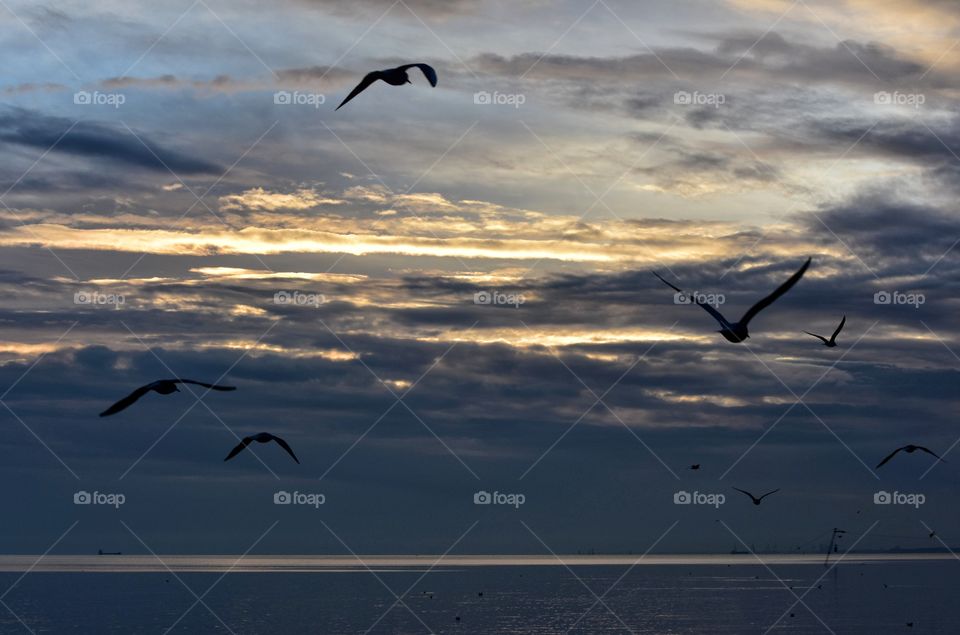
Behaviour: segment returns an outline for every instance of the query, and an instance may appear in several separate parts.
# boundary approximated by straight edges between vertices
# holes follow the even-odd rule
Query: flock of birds
[[[691,299],[714,318],[721,327],[718,332],[729,342],[741,343],[750,337],[748,327],[751,320],[785,294],[803,277],[813,260],[808,257],[801,267],[771,293],[754,304],[736,321],[729,321],[718,309],[696,296]],[[336,108],[340,109],[377,81],[393,86],[412,84],[408,72],[412,68],[418,68],[434,88],[437,84],[437,73],[433,67],[424,63],[411,63],[388,69],[376,70],[366,74]],[[138,388],[100,413],[101,417],[114,415],[126,409],[150,392],[166,395],[179,392],[178,384],[192,384],[219,391],[234,391],[235,387],[207,383],[189,379],[176,378],[157,380]],[[252,443],[264,443],[275,442],[288,453],[295,462],[300,463],[292,448],[284,439],[266,432],[245,437],[229,452],[224,461],[234,458]],[[882,467],[901,451],[910,454],[918,450],[933,455],[939,462],[944,460],[933,451],[923,446],[908,444],[893,451],[878,464],[877,468]],[[847,322],[845,314],[837,327],[829,338],[807,331],[803,332],[817,338],[828,348],[838,347],[837,338]],[[759,505],[764,498],[778,491],[774,490],[757,498],[745,490],[734,488],[750,497],[754,505]],[[669,287],[682,294],[682,289],[669,282],[657,273],[653,272],[656,277]],[[690,469],[699,470],[701,465],[695,463]]]

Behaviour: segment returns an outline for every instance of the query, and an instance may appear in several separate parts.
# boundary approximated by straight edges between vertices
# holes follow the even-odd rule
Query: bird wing
[[[99,414],[100,417],[110,416],[125,409],[134,403],[153,388],[153,383],[139,387],[127,396],[113,404],[107,409]]]
[[[414,63],[400,66],[399,69],[405,70],[415,66],[420,69],[433,87],[437,86],[437,74],[434,68],[427,64],[423,63]]]
[[[238,445],[233,448],[224,460],[225,461],[229,460],[238,454],[249,445],[252,441],[252,437],[245,437]]]
[[[834,332],[831,337],[831,341],[835,341],[837,336],[843,328],[845,324],[846,316],[844,315],[840,323]]]
[[[236,390],[236,386],[228,386],[215,384],[211,384],[203,382],[187,379],[176,379],[175,382],[178,383],[186,383],[193,384],[205,387],[209,389],[217,390],[222,391],[229,391]]]
[[[823,341],[824,343],[828,343],[828,339],[820,335],[806,331],[803,332],[807,334],[817,338]]]
[[[930,454],[937,458],[939,461],[947,462],[935,453],[927,448],[926,448],[922,446],[917,446],[917,449],[921,450]]]
[[[279,437],[271,435],[272,439],[278,443],[299,465],[300,462],[287,442]]]
[[[718,311],[708,304],[697,301],[695,303],[706,311],[717,320],[721,327],[726,328],[730,325],[724,316]],[[682,289],[675,286],[667,281],[656,272],[652,272],[654,275],[667,285],[679,293],[683,293]]]
[[[757,500],[752,494],[744,490],[734,487],[733,488],[733,489],[742,493],[748,496],[753,500]]]
[[[786,281],[770,294],[752,306],[744,315],[740,321],[741,325],[746,326],[750,320],[780,297],[796,284],[805,273],[811,262],[811,257],[804,263],[805,264]]]
[[[337,110],[350,101],[374,82],[380,78],[380,71],[374,71],[367,74],[361,81],[341,103],[335,110]]]
[[[761,496],[757,499],[762,501],[765,497],[766,497],[770,495],[779,491],[780,491],[780,488],[778,488],[774,490],[766,493]]]
[[[890,460],[899,452],[905,448],[902,447],[897,449],[892,452],[887,456],[877,465],[875,469],[879,468]]]

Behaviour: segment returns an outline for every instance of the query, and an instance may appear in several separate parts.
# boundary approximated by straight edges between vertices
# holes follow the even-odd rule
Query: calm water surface
[[[47,557],[24,576],[37,557],[0,557],[0,592],[14,585],[0,603],[0,633],[164,633],[277,633],[707,633],[960,633],[960,562],[951,557],[850,557],[826,575],[820,557],[767,558],[765,567],[751,556],[689,556],[649,557],[632,569],[633,558],[567,558],[568,567],[551,558],[455,557],[430,570],[434,558],[370,558],[363,567],[351,558],[247,558],[237,566],[233,557],[163,557],[165,565],[148,557]]]

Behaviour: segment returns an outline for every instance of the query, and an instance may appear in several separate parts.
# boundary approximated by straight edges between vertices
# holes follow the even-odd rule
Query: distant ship
[[[98,549],[98,555],[122,555],[122,552],[105,552],[101,549]]]

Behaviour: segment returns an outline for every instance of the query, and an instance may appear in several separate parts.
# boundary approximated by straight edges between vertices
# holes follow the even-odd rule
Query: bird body
[[[287,442],[279,437],[269,433],[263,432],[244,437],[238,445],[234,447],[224,460],[227,461],[233,458],[253,442],[266,443],[274,441],[279,445],[299,464],[300,462]]]
[[[893,451],[878,464],[875,469],[878,469],[892,459],[895,455],[901,451],[911,454],[918,450],[925,452],[935,457],[938,461],[947,462],[932,451],[925,447],[909,444]]]
[[[779,488],[766,493],[759,497],[756,497],[748,491],[733,487],[733,489],[742,493],[750,497],[754,505],[759,506],[764,498],[779,491]]]
[[[844,315],[840,323],[832,335],[829,340],[826,338],[820,335],[806,331],[804,331],[805,333],[821,340],[826,347],[836,347],[837,345],[836,338],[845,325],[846,316]]]
[[[364,76],[362,80],[340,104],[336,109],[337,111],[376,81],[382,81],[393,86],[400,86],[405,84],[412,83],[407,72],[409,68],[418,67],[433,87],[437,86],[437,75],[433,67],[423,63],[412,63],[389,69],[373,71]]]
[[[205,387],[212,390],[225,391],[232,391],[237,387],[213,384],[187,379],[174,378],[176,379],[163,379],[155,381],[140,387],[102,412],[98,415],[103,417],[115,414],[127,408],[149,392],[153,391],[164,396],[179,391],[177,384],[193,384]]]
[[[749,337],[748,324],[757,314],[785,293],[800,280],[811,263],[811,258],[808,258],[798,271],[771,293],[759,301],[746,311],[739,321],[733,322],[729,321],[715,308],[707,303],[695,298],[695,303],[709,313],[720,324],[721,328],[718,332],[726,339],[733,343],[742,343]],[[655,272],[653,272],[656,277],[679,293],[684,293],[681,289],[670,283]]]

